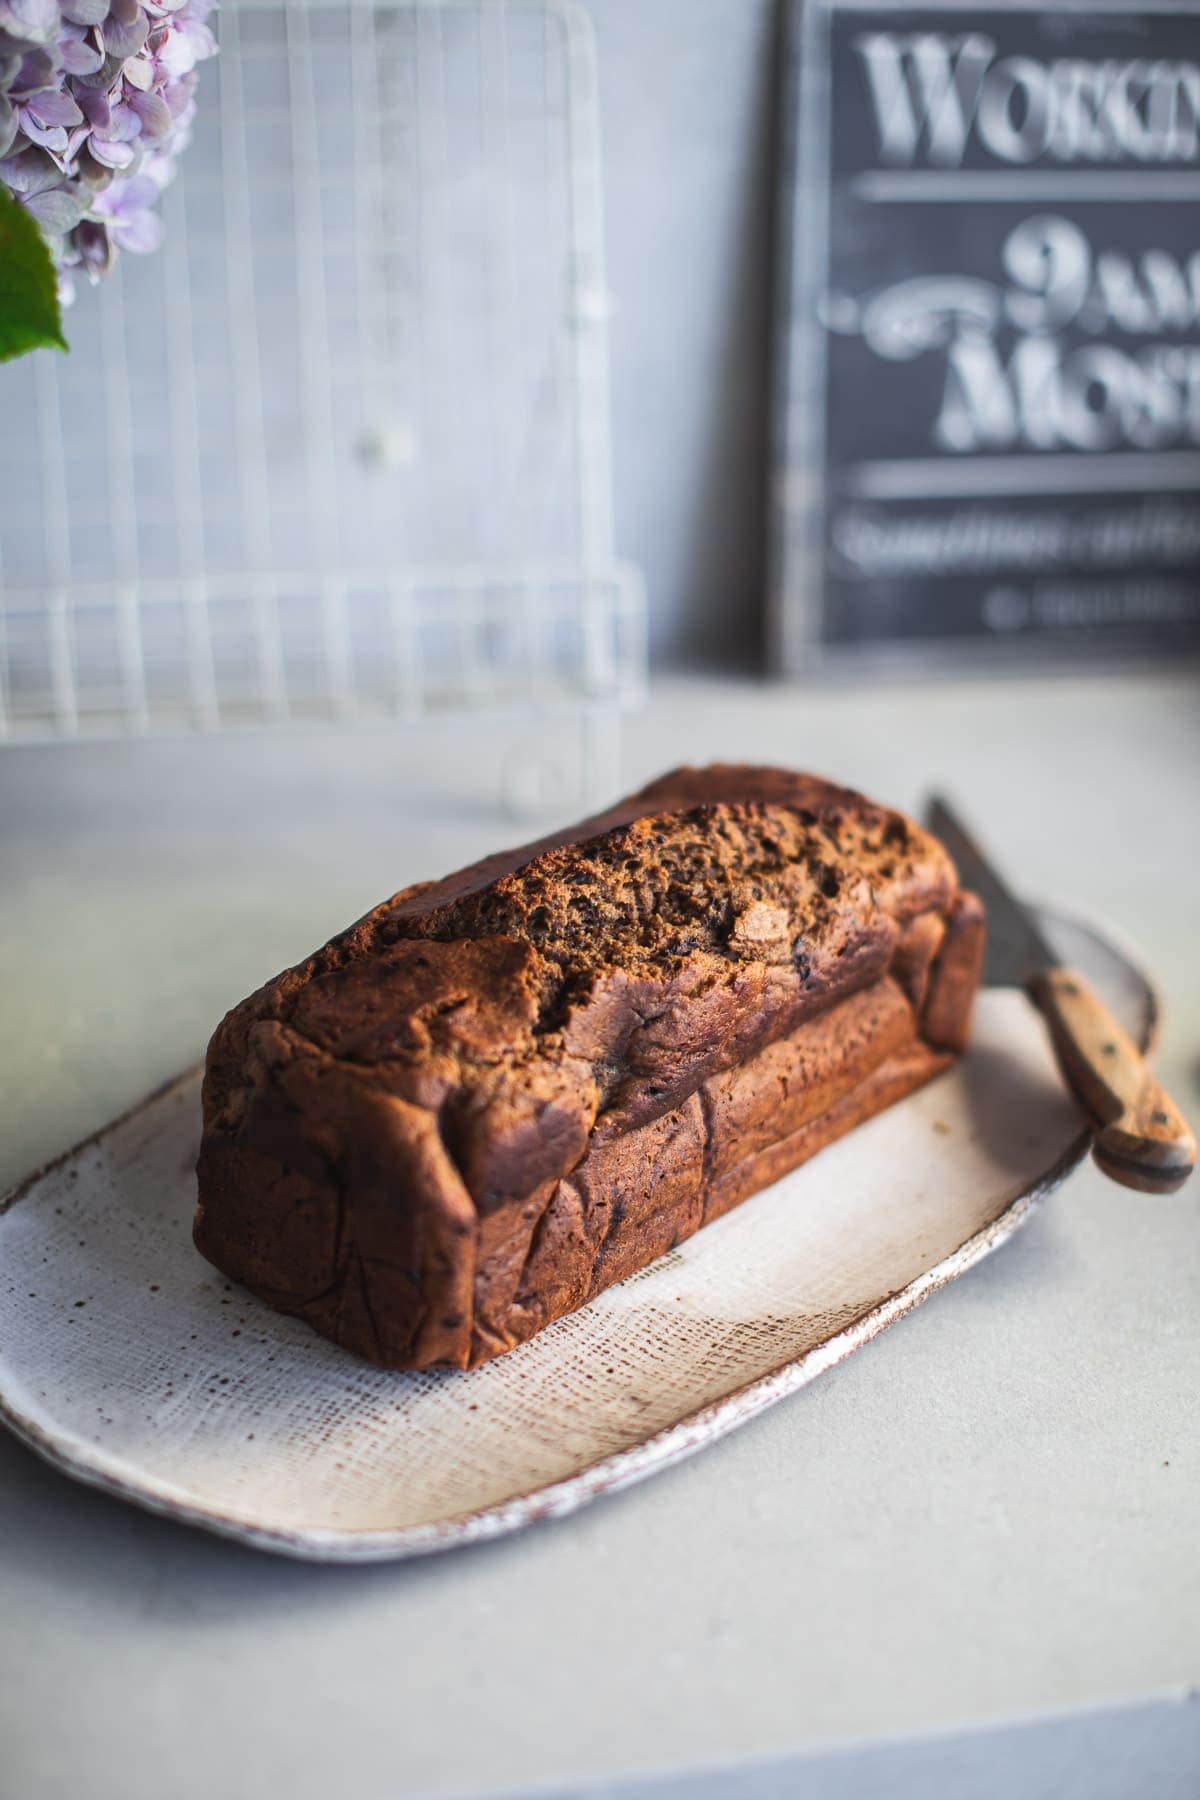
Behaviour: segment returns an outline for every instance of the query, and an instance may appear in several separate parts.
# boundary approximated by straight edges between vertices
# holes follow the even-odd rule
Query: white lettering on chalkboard
[[[961,34],[871,32],[855,40],[867,79],[882,162],[893,166],[914,164],[924,143],[928,162],[945,168],[960,165],[971,138],[994,158],[1011,165],[1028,165],[1043,157],[1060,162],[1194,163],[1200,159],[1200,65],[1187,61],[1059,58],[1047,61],[1020,54],[997,59],[995,42],[980,32]]]
[[[871,296],[863,306],[844,299],[827,309],[830,328],[859,333],[874,354],[889,361],[907,361],[932,350],[945,353],[946,374],[930,437],[938,449],[959,453],[1021,449],[1105,450],[1124,446],[1145,449],[1200,443],[1200,345],[1163,341],[1163,334],[1193,332],[1200,326],[1200,251],[1182,263],[1166,250],[1152,249],[1136,257],[1115,248],[1095,252],[1081,225],[1057,214],[1028,216],[1009,233],[1000,250],[1007,286],[964,276],[932,276],[906,280]],[[1067,327],[1075,333],[1155,342],[1066,342]]]

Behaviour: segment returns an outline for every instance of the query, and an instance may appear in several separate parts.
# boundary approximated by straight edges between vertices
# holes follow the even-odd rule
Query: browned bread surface
[[[938,842],[903,817],[816,777],[779,770],[723,766],[677,770],[579,828],[400,893],[229,1013],[208,1048],[196,1244],[219,1268],[352,1350],[387,1367],[469,1366],[510,1347],[645,1263],[943,1067],[964,1042],[982,955],[983,915]]]

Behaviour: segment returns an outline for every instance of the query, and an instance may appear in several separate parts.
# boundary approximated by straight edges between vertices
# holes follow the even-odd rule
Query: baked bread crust
[[[389,1368],[469,1367],[510,1348],[637,1269],[946,1066],[965,1043],[983,952],[984,916],[938,841],[900,815],[819,778],[776,769],[721,765],[677,770],[573,830],[402,891],[228,1013],[207,1052],[195,1244],[221,1271],[366,1359]]]

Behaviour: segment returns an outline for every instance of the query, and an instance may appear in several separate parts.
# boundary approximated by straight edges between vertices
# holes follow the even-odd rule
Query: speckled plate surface
[[[1085,1154],[1090,1141],[1056,1074],[1040,1020],[1017,991],[981,994],[972,1049],[956,1069],[858,1130],[653,1265],[509,1355],[470,1373],[387,1374],[362,1364],[228,1284],[191,1248],[200,1073],[189,1072],[0,1201],[0,1419],[65,1473],[149,1509],[278,1552],[320,1560],[390,1560],[490,1537],[572,1509],[684,1457],[804,1385],[1000,1245]],[[1048,913],[1044,921],[1066,959],[1084,968],[1137,1041],[1151,1040],[1156,1012],[1153,990],[1132,960],[1099,931]]]

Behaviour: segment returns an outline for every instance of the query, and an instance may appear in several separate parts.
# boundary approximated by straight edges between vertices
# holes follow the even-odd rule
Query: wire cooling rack
[[[2,371],[7,426],[0,436],[0,737],[11,741],[295,721],[409,719],[457,708],[582,716],[593,748],[613,739],[595,720],[636,697],[644,664],[642,595],[635,572],[613,561],[607,387],[607,318],[595,71],[587,17],[568,0],[226,0],[219,15],[221,56],[204,67],[194,141],[163,203],[166,243],[156,257],[123,256],[112,278],[79,296],[68,317],[69,357],[41,352]]]

